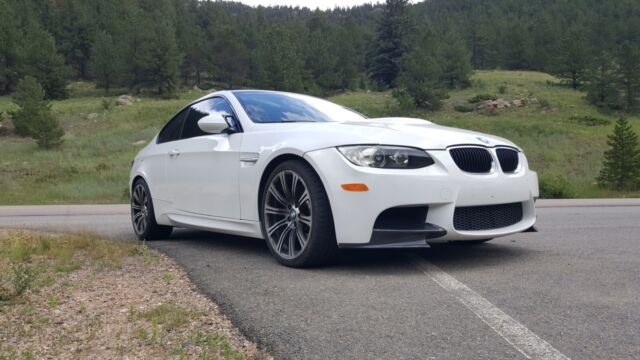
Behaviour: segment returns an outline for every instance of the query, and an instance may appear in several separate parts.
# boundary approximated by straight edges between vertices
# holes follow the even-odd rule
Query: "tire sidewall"
[[[312,261],[312,258],[322,245],[328,245],[321,243],[327,241],[334,241],[332,245],[337,247],[333,230],[333,223],[330,210],[322,207],[322,202],[326,201],[328,206],[328,201],[326,193],[320,182],[320,186],[318,186],[319,178],[315,171],[307,165],[300,161],[290,160],[282,163],[275,167],[267,179],[261,192],[259,207],[259,211],[262,233],[270,252],[278,261],[284,265],[292,267],[305,267],[315,265],[316,261]],[[311,209],[314,218],[308,243],[302,253],[295,258],[289,259],[281,257],[273,247],[267,235],[264,213],[265,200],[267,196],[267,190],[276,175],[285,170],[292,171],[302,178],[309,192],[311,200]]]
[[[132,189],[131,202],[131,207],[130,211],[132,226],[137,237],[142,240],[148,240],[151,229],[155,222],[155,215],[152,198],[146,181],[142,179],[139,179],[134,182]],[[138,185],[142,185],[145,191],[146,195],[148,199],[148,203],[147,208],[148,214],[146,218],[146,224],[144,233],[138,233],[135,227],[133,220],[134,213],[133,210],[133,192]]]

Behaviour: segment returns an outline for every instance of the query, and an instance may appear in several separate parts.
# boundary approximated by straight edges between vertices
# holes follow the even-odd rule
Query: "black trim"
[[[179,110],[161,129],[156,136],[156,144],[162,144],[158,142],[158,136],[171,121],[179,114],[183,111],[198,103],[209,100],[217,98],[223,99],[229,106],[233,114],[234,121],[237,126],[237,129],[232,129],[230,128],[222,132],[227,134],[240,133],[244,132],[240,121],[237,115],[236,111],[231,103],[228,98],[222,95],[215,95],[206,98],[194,101],[188,104]],[[184,127],[184,120],[180,133],[180,137],[174,140],[163,142],[161,143],[166,143],[175,141],[186,140],[182,138],[182,130]],[[187,114],[185,117],[185,122],[187,117],[189,113],[187,110]],[[215,135],[217,134],[208,134],[201,136]]]
[[[374,224],[374,229],[378,229],[382,230],[386,229],[405,230],[421,230],[426,222],[429,208],[428,206],[409,206],[405,207],[394,207],[385,210],[378,215]]]
[[[478,231],[499,229],[511,226],[516,224],[523,220],[524,212],[522,201],[513,203],[475,206],[456,207],[454,211],[453,225],[456,230],[463,231]]]
[[[499,144],[501,145],[488,145],[468,143],[463,143],[461,144],[456,144],[447,146],[444,150],[451,149],[449,148],[464,147],[480,147],[488,149],[497,148],[508,148],[521,152],[519,148],[512,146]],[[427,150],[443,150],[441,149],[424,149]]]
[[[495,150],[497,158],[503,173],[514,173],[518,170],[520,166],[519,159],[519,155],[518,151],[511,148],[501,147],[497,147]]]
[[[387,248],[404,248],[429,247],[427,240],[441,237],[447,234],[446,230],[434,224],[426,223],[422,229],[415,229],[411,230],[403,229],[374,229],[370,242],[363,244],[340,244],[339,248],[366,248],[370,249]]]
[[[459,169],[465,172],[477,174],[487,174],[492,172],[494,164],[493,158],[491,154],[486,148],[474,146],[469,146],[467,147],[457,147],[449,149],[448,151],[451,157]]]
[[[183,107],[182,109],[172,116],[172,118],[166,123],[165,124],[156,135],[156,144],[162,144],[171,142],[181,140],[182,131],[184,127],[184,124],[188,116],[190,109],[189,111],[188,105],[187,107]],[[183,111],[187,111],[182,119],[182,123],[180,126],[180,131],[177,138],[171,140],[165,141],[160,142],[160,135],[173,121],[177,121],[178,116],[182,114]]]

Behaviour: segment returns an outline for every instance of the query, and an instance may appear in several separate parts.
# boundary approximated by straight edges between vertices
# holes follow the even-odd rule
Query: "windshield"
[[[257,91],[238,91],[233,93],[241,104],[247,114],[254,123],[303,122],[353,121],[355,121],[367,119],[363,116],[354,111],[333,103],[321,99],[299,94]]]

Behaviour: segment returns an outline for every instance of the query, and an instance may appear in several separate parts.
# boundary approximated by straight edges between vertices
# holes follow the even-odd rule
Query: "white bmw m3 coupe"
[[[330,259],[339,248],[400,248],[429,247],[428,243],[454,241],[478,243],[500,236],[531,230],[536,220],[534,203],[538,195],[537,174],[529,169],[525,155],[519,147],[505,139],[475,132],[439,126],[425,120],[406,118],[368,118],[352,110],[318,98],[291,93],[251,90],[215,92],[191,103],[176,114],[134,160],[130,178],[132,223],[137,237],[150,240],[169,237],[173,227],[191,228],[265,239],[273,256],[284,265],[298,267],[317,265]]]

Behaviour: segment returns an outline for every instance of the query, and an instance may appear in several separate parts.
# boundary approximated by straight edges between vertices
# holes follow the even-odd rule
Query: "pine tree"
[[[502,62],[507,69],[514,70],[519,70],[531,68],[531,62],[533,49],[532,40],[529,36],[528,30],[525,25],[515,21],[511,23],[510,22],[508,27],[504,29],[505,33],[505,39],[501,54],[503,59]]]
[[[305,65],[306,69],[309,70],[313,79],[318,86],[323,89],[338,89],[341,85],[341,79],[337,70],[339,53],[337,48],[338,44],[334,30],[327,20],[319,11],[311,19],[308,24],[309,30],[306,43],[314,45],[307,47]]]
[[[124,70],[123,57],[120,48],[106,31],[101,31],[96,37],[91,50],[91,61],[90,66],[94,77],[98,86],[104,88],[107,94],[114,85],[119,85],[122,77],[121,75]]]
[[[48,32],[35,23],[28,23],[25,28],[18,53],[19,64],[17,70],[22,76],[31,76],[37,79],[44,89],[47,98],[54,99],[62,99],[68,96],[66,88],[69,76],[69,68],[64,64],[64,59],[57,51],[54,39]]]
[[[205,71],[211,55],[211,49],[210,38],[207,37],[205,30],[199,22],[196,16],[198,4],[198,0],[191,0],[189,1],[177,1],[176,32],[176,37],[180,52],[183,54],[183,60],[180,69],[185,83],[188,83],[189,79],[194,76],[196,85],[201,85],[203,71]]]
[[[53,30],[59,52],[65,57],[66,62],[74,69],[77,76],[83,79],[88,79],[89,75],[89,62],[91,54],[92,44],[95,37],[96,30],[96,23],[94,19],[98,14],[93,11],[93,2],[81,0],[66,0],[54,9],[53,20]]]
[[[602,109],[617,110],[622,108],[620,93],[618,88],[619,80],[616,74],[616,70],[615,65],[612,61],[610,55],[607,54],[597,58],[594,62],[594,66],[586,73],[586,77],[589,81],[586,87],[587,93],[586,98],[588,102]]]
[[[437,110],[441,108],[442,104],[442,100],[448,97],[446,87],[441,80],[443,76],[442,71],[435,57],[427,51],[422,48],[418,48],[405,56],[402,61],[402,71],[398,81],[398,89],[394,92],[394,96],[402,102],[402,98],[407,96],[411,98],[414,106],[432,110]]]
[[[621,47],[617,57],[617,71],[620,81],[621,89],[624,96],[624,106],[627,111],[634,111],[640,109],[640,46],[626,42]]]
[[[582,29],[573,29],[566,33],[560,43],[560,50],[557,56],[557,60],[553,68],[553,74],[569,83],[574,90],[580,86],[585,78],[585,74],[589,66],[589,61],[591,58],[587,40]]]
[[[444,36],[440,42],[438,54],[440,67],[442,72],[441,77],[442,82],[450,89],[465,88],[470,85],[470,78],[472,74],[472,70],[470,62],[470,53],[463,39],[457,33],[450,31]]]
[[[242,35],[236,27],[231,25],[217,26],[215,30],[210,30],[210,35],[213,39],[212,56],[211,67],[219,80],[227,84],[227,88],[231,89],[236,85],[241,85],[247,76],[249,69],[249,50],[246,46]]]
[[[485,69],[489,68],[491,60],[491,44],[490,27],[483,21],[475,21],[470,24],[468,31],[468,39],[471,63],[474,69]]]
[[[410,31],[410,21],[407,12],[408,0],[386,0],[382,17],[378,25],[377,33],[377,37],[374,42],[374,46],[369,57],[371,59],[368,68],[369,77],[381,85],[390,87],[395,85],[396,79],[400,71],[400,62],[408,47],[408,34]]]
[[[156,87],[159,95],[166,97],[173,97],[178,85],[179,67],[182,57],[178,48],[175,36],[175,27],[169,20],[163,19],[164,20],[157,19],[153,31],[153,43],[152,53],[155,60],[147,70],[147,73],[152,85]],[[156,16],[163,16],[159,11]]]
[[[0,0],[0,96],[12,91],[18,79],[17,66],[19,64],[18,53],[18,47],[20,44],[20,33],[15,11],[11,3],[6,0]]]
[[[640,146],[638,142],[638,137],[625,118],[620,118],[616,123],[613,134],[609,135],[607,143],[610,148],[605,152],[603,162],[603,167],[597,179],[598,183],[602,186],[609,186],[618,190],[636,187],[640,184]]]
[[[275,24],[269,26],[262,35],[259,46],[254,58],[254,63],[257,86],[278,90],[297,91],[303,91],[306,76],[304,68],[304,55],[302,40],[303,38],[301,29],[292,25],[287,26],[283,24]]]
[[[152,88],[159,95],[165,97],[173,97],[177,89],[182,55],[179,50],[176,39],[175,12],[172,4],[167,0],[139,0],[139,6],[132,8],[129,15],[130,19],[127,23],[127,69],[128,81],[131,88],[138,92],[144,87]]]
[[[337,89],[346,90],[354,88],[355,80],[358,76],[359,66],[359,55],[357,47],[357,41],[355,38],[355,34],[345,29],[339,29],[336,38],[336,44],[337,60],[334,72],[339,82]]]
[[[29,136],[36,140],[39,147],[48,149],[62,144],[64,133],[57,120],[51,111],[49,102],[45,100],[45,91],[35,78],[27,76],[20,81],[13,96],[14,101],[19,108],[11,113],[16,133],[23,136]]]

